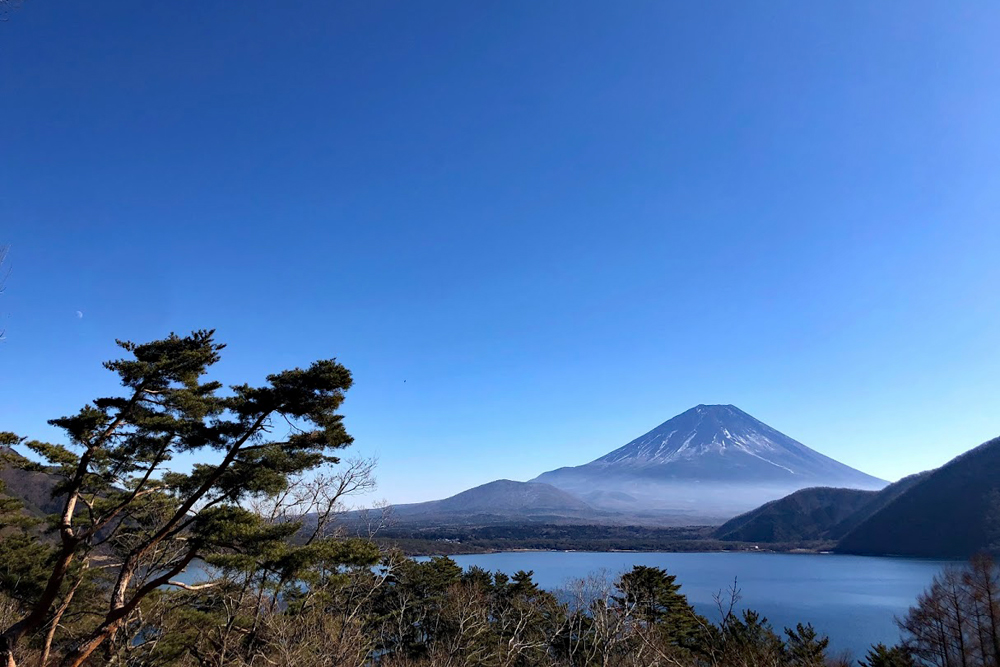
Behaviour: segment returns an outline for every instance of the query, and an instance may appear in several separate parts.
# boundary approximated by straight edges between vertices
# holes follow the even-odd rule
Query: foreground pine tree
[[[332,359],[271,375],[264,386],[238,385],[222,393],[222,384],[202,379],[225,347],[215,342],[213,331],[200,331],[143,344],[119,342],[129,357],[104,364],[118,375],[125,392],[119,396],[98,398],[75,414],[49,422],[65,431],[69,445],[23,442],[62,479],[54,491],[62,500],[62,511],[53,519],[59,539],[44,558],[44,573],[26,614],[0,634],[0,664],[15,666],[15,648],[26,638],[56,624],[92,564],[104,564],[111,577],[104,591],[102,616],[63,658],[62,665],[77,667],[114,638],[126,619],[148,595],[172,581],[196,559],[210,560],[247,551],[260,552],[267,543],[286,555],[290,569],[304,557],[289,550],[288,539],[299,526],[270,523],[243,507],[250,496],[280,492],[293,477],[336,460],[332,453],[352,443],[337,412],[352,381],[349,371]],[[198,462],[187,473],[171,470],[171,460],[178,454],[191,455]]]

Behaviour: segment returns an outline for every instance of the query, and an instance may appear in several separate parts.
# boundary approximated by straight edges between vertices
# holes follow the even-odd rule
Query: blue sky
[[[821,452],[889,480],[936,465],[998,433],[1000,230],[1000,6],[995,3],[603,2],[51,2],[24,0],[0,25],[0,241],[10,245],[10,274],[0,308],[7,339],[0,347],[0,427],[35,437],[56,438],[44,422],[115,388],[99,362],[115,356],[114,338],[143,340],[210,326],[229,347],[217,375],[225,382],[259,381],[270,372],[334,355],[356,374],[344,411],[359,454],[379,454],[380,496],[398,502],[441,497],[496,478],[527,479],[551,468],[588,462],[697,403],[732,403]]]

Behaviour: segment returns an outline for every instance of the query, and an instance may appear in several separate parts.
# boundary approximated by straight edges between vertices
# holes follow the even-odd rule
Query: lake
[[[656,566],[676,576],[682,592],[698,611],[714,622],[720,620],[713,596],[728,589],[736,578],[742,596],[740,608],[752,608],[766,616],[779,634],[787,626],[808,622],[830,638],[830,649],[836,653],[845,650],[862,659],[872,643],[894,644],[900,638],[893,617],[904,614],[940,570],[953,561],[818,554],[788,554],[739,552],[681,553],[596,552],[508,552],[451,556],[463,569],[475,565],[488,570],[512,574],[518,570],[534,570],[534,580],[542,587],[555,593],[571,580],[603,572],[613,577],[637,565]],[[192,583],[205,578],[204,569],[194,564],[178,579]]]
[[[830,638],[830,648],[836,652],[848,650],[857,658],[863,657],[871,644],[878,642],[889,644],[899,641],[899,633],[893,621],[895,616],[904,614],[947,561],[824,554],[784,554],[744,552],[688,553],[507,552],[500,553],[452,556],[464,569],[474,565],[490,570],[512,574],[518,570],[533,570],[535,582],[552,592],[564,587],[569,580],[604,571],[613,576],[638,565],[659,567],[676,576],[682,592],[700,613],[715,621],[720,617],[712,595],[730,587],[736,577],[742,597],[740,607],[754,609],[767,617],[779,634],[785,626],[808,622]]]

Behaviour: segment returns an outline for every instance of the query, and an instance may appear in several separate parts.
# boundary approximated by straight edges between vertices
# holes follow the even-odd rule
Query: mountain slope
[[[25,459],[8,447],[0,447],[0,479],[3,483],[5,495],[19,499],[24,503],[25,510],[34,515],[39,517],[58,512],[62,509],[62,498],[53,498],[52,491],[61,480],[54,475],[41,471],[23,470],[11,464]]]
[[[839,478],[877,485],[882,481],[842,464],[807,447],[731,405],[699,405],[677,416],[627,444],[587,465],[622,465],[640,469],[650,469],[678,478],[695,476],[701,479],[730,480],[736,474],[741,481],[752,479],[767,480],[797,476],[806,476],[826,479]]]
[[[853,489],[815,487],[797,491],[783,498],[768,503],[756,509],[732,519],[716,529],[713,536],[720,540],[773,543],[809,541],[827,539],[831,529],[856,514],[863,508],[872,503],[879,492]]]
[[[838,541],[932,473],[924,472],[902,479],[877,492],[852,489],[817,487],[800,490],[736,517],[719,527],[713,534],[717,539],[768,543],[812,541],[817,540]]]
[[[981,445],[920,478],[907,489],[847,533],[837,547],[837,551],[860,554],[889,554],[931,557],[966,557],[980,550],[1000,551],[1000,437]]]
[[[878,493],[872,501],[866,504],[853,514],[828,530],[826,537],[833,540],[839,540],[859,525],[887,506],[897,498],[931,474],[932,471],[925,471],[904,478],[888,486]]]
[[[516,518],[544,518],[548,519],[565,517],[586,518],[595,513],[593,508],[575,496],[547,484],[498,480],[465,491],[445,499],[420,503],[393,506],[394,518],[405,521],[424,521],[437,520],[447,522],[471,520],[483,521]]]
[[[697,512],[705,515],[730,516],[750,509],[799,489],[818,486],[846,487],[876,490],[887,485],[884,481],[854,469],[809,448],[731,405],[699,405],[675,417],[625,445],[585,465],[562,468],[544,473],[531,481],[547,483],[586,498],[597,506],[609,510],[645,510]],[[611,494],[621,494],[630,501],[619,501]]]

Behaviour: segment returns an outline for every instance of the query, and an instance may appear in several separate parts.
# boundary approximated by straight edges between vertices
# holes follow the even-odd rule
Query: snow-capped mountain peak
[[[839,462],[812,449],[756,419],[733,405],[698,405],[667,421],[623,446],[587,464],[545,472],[535,479],[579,495],[592,504],[601,506],[614,494],[624,494],[634,499],[636,507],[725,512],[748,509],[797,489],[813,486],[830,486],[880,490],[885,482]]]
[[[781,458],[784,453],[814,453],[803,445],[780,433],[732,405],[698,405],[593,462],[608,464],[628,464],[637,466],[660,465],[707,455],[712,456],[739,454],[754,456],[793,473],[795,472],[770,458]]]

